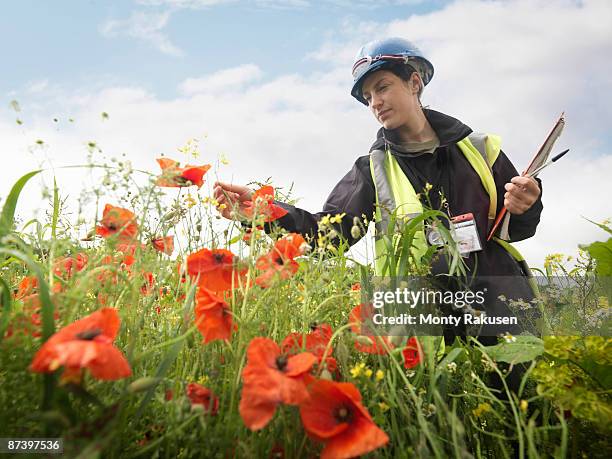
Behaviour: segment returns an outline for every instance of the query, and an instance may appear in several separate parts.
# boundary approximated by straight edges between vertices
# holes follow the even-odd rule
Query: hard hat
[[[352,71],[354,83],[350,94],[363,104],[368,105],[362,94],[362,85],[366,77],[373,72],[390,63],[400,63],[407,64],[414,68],[418,73],[422,80],[424,85],[427,85],[433,76],[434,70],[433,65],[426,59],[418,48],[409,41],[402,38],[387,38],[387,39],[371,41],[363,46],[358,52],[356,56]]]

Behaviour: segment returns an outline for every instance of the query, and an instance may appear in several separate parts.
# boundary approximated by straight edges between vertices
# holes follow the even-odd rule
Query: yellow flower
[[[365,368],[365,363],[362,362],[354,366],[350,371],[352,377],[355,378],[356,378],[361,375],[362,372]]]
[[[607,309],[609,306],[608,302],[608,298],[604,296],[600,296],[598,299],[598,308],[605,309]]]
[[[191,194],[187,194],[185,197],[185,203],[188,208],[190,208],[196,205],[196,201]]]
[[[379,402],[378,405],[380,409],[383,413],[389,410],[391,408],[387,404],[383,402]]]
[[[521,400],[520,403],[520,410],[524,413],[526,413],[528,407],[528,403],[527,400]]]
[[[544,262],[544,267],[547,268],[552,268],[553,263],[554,264],[559,264],[563,262],[563,258],[564,258],[563,254],[559,253],[555,253],[546,256]]]
[[[480,417],[484,414],[490,411],[491,411],[491,405],[488,403],[480,403],[477,407],[476,409],[472,410],[472,414],[473,413],[475,417]]]
[[[367,378],[370,378],[372,376],[373,372],[372,370],[368,368],[368,369],[365,370],[365,373],[364,373]]]
[[[384,378],[384,373],[381,369],[377,370],[375,377],[378,382]]]
[[[341,213],[343,214],[338,214],[330,218],[329,221],[332,223],[341,223],[342,218],[347,214],[345,213]]]

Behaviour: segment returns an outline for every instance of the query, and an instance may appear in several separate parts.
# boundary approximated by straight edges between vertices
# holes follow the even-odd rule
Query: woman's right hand
[[[230,184],[222,182],[215,182],[214,187],[214,197],[220,206],[217,209],[223,217],[233,220],[240,220],[240,216],[239,213],[242,208],[245,201],[250,201],[253,193],[253,190],[245,186]],[[225,206],[220,205],[225,204]]]

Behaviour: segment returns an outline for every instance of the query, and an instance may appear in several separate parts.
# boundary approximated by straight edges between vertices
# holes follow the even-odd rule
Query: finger
[[[512,183],[525,188],[528,192],[533,194],[537,197],[540,193],[540,188],[538,182],[532,177],[520,177],[518,176],[511,179]]]
[[[522,190],[515,187],[516,188],[511,188],[505,193],[504,198],[509,200],[515,204],[519,204],[520,203],[528,205],[532,203],[533,199]]]
[[[242,185],[228,184],[230,183],[221,182],[217,182],[214,184],[219,186],[224,190],[228,192],[234,192],[240,194],[245,193],[243,192],[248,191],[248,188]]]
[[[523,214],[527,209],[527,206],[524,204],[511,199],[504,199],[504,205],[510,214],[517,215]]]
[[[525,191],[523,187],[522,186],[511,183],[507,183],[504,187],[509,194],[516,196],[520,196]]]

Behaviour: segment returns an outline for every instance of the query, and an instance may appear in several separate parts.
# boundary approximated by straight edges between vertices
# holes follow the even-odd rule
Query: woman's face
[[[392,130],[404,125],[410,125],[409,121],[420,108],[418,97],[420,82],[417,73],[413,73],[409,81],[404,81],[393,73],[387,70],[380,70],[367,77],[362,86],[362,93],[375,117],[383,126],[386,130]]]

